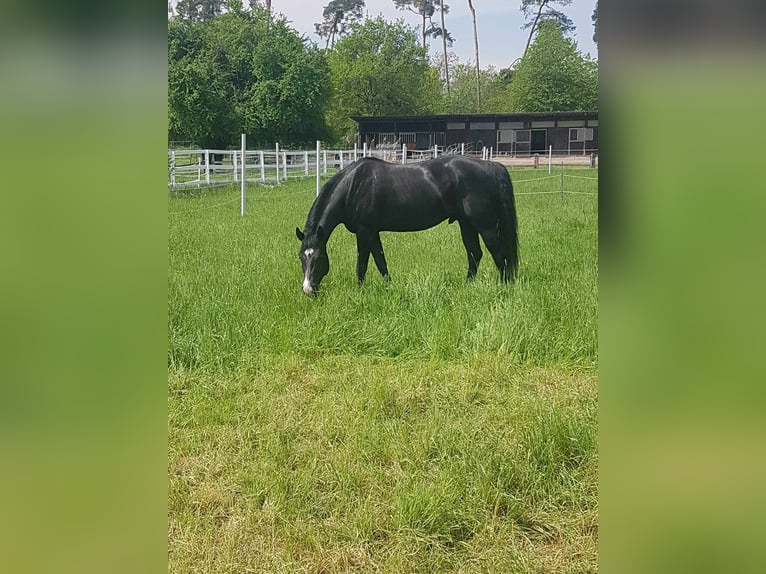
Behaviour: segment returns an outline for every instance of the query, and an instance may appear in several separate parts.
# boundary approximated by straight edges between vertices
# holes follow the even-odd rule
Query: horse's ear
[[[297,227],[296,226],[295,233],[296,231],[296,237],[299,239],[297,240],[303,241],[305,237],[304,233]]]
[[[326,238],[325,238],[323,226],[319,225],[317,229],[317,236],[320,242],[324,243]]]

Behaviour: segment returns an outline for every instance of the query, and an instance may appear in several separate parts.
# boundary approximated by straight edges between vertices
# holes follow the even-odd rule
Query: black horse
[[[425,230],[447,219],[451,222],[458,221],[468,260],[468,281],[476,275],[482,252],[478,238],[480,233],[505,283],[514,279],[518,264],[517,218],[512,184],[507,169],[500,164],[461,156],[443,156],[415,164],[393,164],[374,158],[360,159],[334,175],[323,187],[308,215],[304,232],[296,227],[296,234],[301,243],[299,254],[304,274],[303,292],[310,295],[316,293],[322,279],[330,271],[326,244],[335,227],[342,223],[357,236],[357,276],[359,284],[363,283],[371,253],[383,278],[390,279],[379,233],[383,231],[403,232]]]

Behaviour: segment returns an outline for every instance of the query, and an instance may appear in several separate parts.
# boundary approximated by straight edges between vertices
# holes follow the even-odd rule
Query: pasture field
[[[458,226],[445,223],[425,232],[381,235],[393,281],[385,283],[371,262],[364,288],[355,285],[355,238],[340,225],[329,241],[331,269],[317,300],[304,296],[295,227],[302,227],[314,197],[314,180],[290,181],[278,187],[259,186],[248,189],[248,216],[240,218],[237,188],[174,192],[169,195],[168,459],[169,572],[595,572],[597,568],[597,196],[525,193],[559,191],[559,178],[524,182],[547,175],[547,170],[512,170],[520,229],[521,261],[517,283],[504,287],[486,250],[475,282],[465,284],[466,260]],[[564,189],[595,193],[597,181],[566,177]],[[569,168],[564,173],[597,178],[597,170]]]

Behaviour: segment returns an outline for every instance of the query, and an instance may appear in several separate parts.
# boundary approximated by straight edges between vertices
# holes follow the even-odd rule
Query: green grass
[[[503,287],[490,257],[484,257],[475,283],[465,284],[466,261],[457,226],[444,224],[419,234],[382,234],[393,282],[386,284],[371,264],[364,288],[355,286],[355,239],[341,225],[329,241],[331,268],[317,300],[303,296],[294,227],[302,227],[313,198],[313,180],[248,190],[248,216],[241,219],[236,189],[172,193],[169,202],[169,571],[180,572],[596,572],[597,529],[596,360],[597,200],[587,195],[518,195],[522,265],[516,285]],[[545,169],[512,171],[517,192],[559,190],[559,178],[522,184],[523,179],[547,176]],[[565,178],[565,190],[595,191],[595,181]],[[595,177],[596,171],[571,169],[565,173]]]

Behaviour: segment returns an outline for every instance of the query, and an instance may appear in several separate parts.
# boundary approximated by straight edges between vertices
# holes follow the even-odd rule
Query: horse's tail
[[[519,262],[518,225],[512,181],[506,167],[500,164],[495,164],[496,176],[501,198],[502,208],[499,219],[499,231],[500,239],[505,251],[506,266],[503,276],[504,282],[513,281],[517,273]]]

